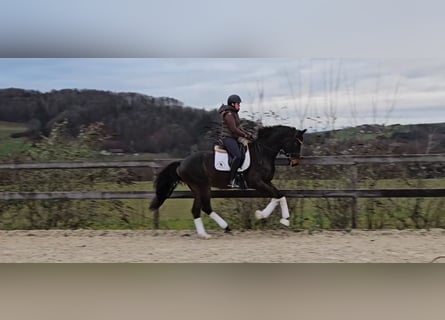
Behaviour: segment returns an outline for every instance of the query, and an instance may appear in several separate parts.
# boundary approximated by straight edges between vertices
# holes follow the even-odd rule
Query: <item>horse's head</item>
[[[258,138],[259,144],[265,146],[265,149],[272,152],[276,157],[277,152],[282,152],[289,158],[289,162],[291,166],[296,166],[299,162],[301,155],[303,143],[303,136],[307,129],[299,130],[293,127],[279,125],[277,126],[267,127],[261,128],[258,132]]]
[[[281,149],[284,153],[289,159],[289,163],[291,167],[298,165],[302,153],[303,141],[304,141],[303,136],[307,129],[302,130],[298,130],[294,128],[291,129],[295,129],[291,133],[283,139],[283,144]]]

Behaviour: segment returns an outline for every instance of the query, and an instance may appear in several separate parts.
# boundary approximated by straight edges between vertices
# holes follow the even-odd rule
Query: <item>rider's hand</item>
[[[255,140],[255,138],[253,134],[249,133],[247,133],[247,139],[251,141]]]
[[[237,139],[239,140],[237,141],[245,146],[247,146],[250,141],[246,138],[240,137]]]

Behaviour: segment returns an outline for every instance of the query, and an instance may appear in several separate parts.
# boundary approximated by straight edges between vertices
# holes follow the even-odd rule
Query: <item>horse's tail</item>
[[[154,183],[154,186],[156,191],[156,195],[153,199],[150,205],[150,210],[155,210],[159,208],[164,202],[168,198],[169,198],[179,182],[182,180],[177,173],[176,170],[180,164],[180,161],[175,161],[166,166],[158,175]]]

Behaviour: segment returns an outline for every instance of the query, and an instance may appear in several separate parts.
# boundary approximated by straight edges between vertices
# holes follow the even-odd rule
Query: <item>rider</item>
[[[221,139],[224,146],[233,160],[232,159],[230,174],[230,182],[228,186],[232,188],[245,187],[242,175],[238,175],[240,186],[236,182],[237,171],[244,161],[244,154],[241,150],[238,141],[239,138],[243,138],[252,140],[251,134],[240,128],[240,119],[238,113],[240,109],[241,100],[240,96],[233,94],[228,97],[227,105],[222,104],[218,111],[221,115],[222,121]]]

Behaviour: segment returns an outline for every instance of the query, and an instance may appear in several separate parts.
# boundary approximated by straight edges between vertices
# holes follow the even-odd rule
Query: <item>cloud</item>
[[[0,59],[0,87],[16,87],[44,91],[68,88],[105,90],[120,92],[130,91],[155,96],[167,96],[175,98],[192,107],[214,109],[226,101],[228,94],[237,93],[243,98],[243,109],[268,121],[283,121],[287,117],[304,124],[312,122],[304,120],[305,116],[322,118],[337,117],[336,123],[358,123],[374,121],[402,121],[406,118],[415,121],[410,115],[425,106],[429,108],[422,120],[440,121],[440,107],[445,103],[445,60],[410,59],[308,59],[274,58],[238,58],[234,59],[166,58],[107,58]],[[268,119],[262,114],[270,110],[275,112],[275,119]],[[397,114],[401,119],[395,119],[387,114]]]

